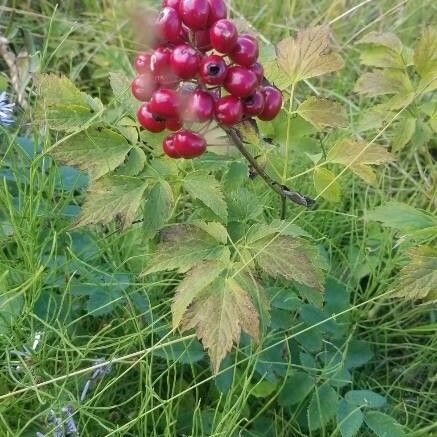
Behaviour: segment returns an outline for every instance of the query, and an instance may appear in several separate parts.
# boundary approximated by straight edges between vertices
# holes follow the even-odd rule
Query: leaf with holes
[[[143,180],[137,178],[125,176],[106,176],[90,185],[85,203],[82,208],[76,227],[99,223],[104,224],[108,223],[115,218],[119,219],[123,228],[132,223],[140,206],[147,183]]]
[[[157,251],[154,253],[149,265],[143,273],[143,275],[161,271],[176,270],[181,273],[184,273],[200,262],[212,260],[225,262],[229,260],[230,254],[229,249],[206,232],[193,225],[181,225],[183,224],[169,227],[162,231],[162,241],[158,244]]]
[[[290,236],[275,235],[271,237],[260,239],[253,242],[248,241],[248,245],[255,261],[263,271],[274,277],[282,277],[288,280],[293,280],[319,290],[323,292],[324,275],[323,271],[325,264],[320,255],[316,246],[302,238]]]
[[[182,321],[182,331],[195,329],[197,336],[208,351],[214,372],[217,373],[224,358],[231,349],[233,344],[238,342],[242,331],[252,337],[255,341],[259,341],[259,316],[248,292],[234,278],[221,275],[211,286],[208,291],[199,295],[192,303],[184,315]]]
[[[336,179],[336,175],[332,172],[324,168],[315,168],[313,173],[314,183],[315,188],[318,195],[320,195],[327,200],[331,202],[338,202],[341,197],[341,190],[339,185]]]
[[[407,265],[403,267],[392,287],[393,296],[411,300],[424,300],[432,302],[437,302],[437,249],[427,246],[419,246],[408,250],[407,255],[410,259]]]
[[[277,46],[278,64],[289,76],[293,83],[339,70],[345,65],[342,59],[337,53],[330,53],[331,37],[331,32],[328,26],[324,25],[305,29],[298,32],[295,38],[291,37],[282,40]]]
[[[89,173],[91,179],[97,179],[113,170],[122,164],[131,147],[124,137],[113,131],[108,129],[88,129],[75,135],[63,142],[51,152],[54,158],[65,164],[75,166]]]
[[[348,123],[345,111],[342,105],[336,102],[330,100],[317,97],[311,97],[299,105],[297,112],[306,120],[315,126],[319,130],[327,126],[332,127],[347,127]]]
[[[192,197],[199,200],[214,212],[220,218],[225,221],[227,220],[227,206],[222,193],[220,185],[216,179],[212,175],[204,174],[189,174],[184,181],[184,187]]]

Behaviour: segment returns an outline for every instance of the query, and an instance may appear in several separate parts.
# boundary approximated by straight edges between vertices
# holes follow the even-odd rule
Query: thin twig
[[[269,187],[284,199],[288,199],[301,206],[310,207],[315,203],[314,200],[309,197],[292,190],[286,186],[279,183],[266,173],[260,166],[254,157],[249,152],[244,145],[237,132],[233,127],[221,126],[225,131],[232,142],[257,173],[266,183]]]

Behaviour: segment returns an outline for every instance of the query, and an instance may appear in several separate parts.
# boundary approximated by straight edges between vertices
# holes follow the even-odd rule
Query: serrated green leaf
[[[360,50],[360,62],[364,65],[382,68],[393,68],[402,69],[406,67],[406,64],[403,57],[401,52],[397,52],[387,47],[381,46],[373,47],[364,48]]]
[[[264,68],[264,74],[268,81],[281,90],[286,90],[291,86],[293,82],[290,75],[289,75],[281,68],[276,60],[271,60],[263,64]]]
[[[402,426],[393,418],[383,413],[376,411],[370,411],[365,414],[364,420],[367,426],[379,437],[405,437],[406,435]]]
[[[307,232],[298,226],[293,223],[287,222],[284,220],[275,219],[269,224],[260,223],[258,224],[252,225],[247,234],[246,239],[249,245],[254,243],[261,239],[278,234],[287,236],[306,237],[312,237]]]
[[[67,105],[88,106],[87,101],[84,94],[75,86],[71,80],[64,76],[59,76],[55,74],[41,74],[36,77],[36,82],[38,93],[47,105],[51,105],[62,104]]]
[[[394,34],[389,32],[379,32],[373,31],[366,35],[356,42],[356,45],[360,45],[367,44],[385,47],[390,49],[395,52],[401,53],[403,49],[402,41]]]
[[[229,212],[229,220],[240,222],[257,219],[263,212],[263,206],[258,197],[251,191],[243,187],[227,194],[227,201]]]
[[[367,220],[371,220],[380,222],[385,226],[393,228],[405,233],[408,233],[412,231],[425,229],[430,227],[437,226],[437,219],[430,214],[406,204],[395,201],[391,201],[382,205],[367,213]]]
[[[317,247],[302,238],[287,236],[275,236],[258,240],[250,245],[250,250],[255,261],[263,271],[274,277],[282,277],[288,280],[294,280],[308,286],[323,291],[324,276],[323,269],[325,266],[321,258]]]
[[[394,127],[394,136],[392,142],[392,151],[399,151],[403,149],[411,140],[413,136],[416,129],[416,119],[413,117],[406,117],[399,121]]]
[[[335,53],[330,53],[331,33],[329,26],[323,25],[300,30],[297,34],[295,38],[291,37],[282,40],[277,46],[277,52],[278,56],[277,61],[279,65],[290,77],[292,83],[333,72],[343,68],[344,63],[341,57]]]
[[[392,288],[395,297],[400,297],[411,300],[416,300],[423,299],[432,302],[437,302],[437,249],[426,246],[419,246],[408,250],[407,255],[410,259],[409,263],[401,270]]]
[[[437,27],[431,27],[426,28],[416,46],[413,57],[415,66],[417,71],[421,77],[421,82],[418,88],[421,93],[433,91],[437,88]]]
[[[308,424],[310,430],[316,430],[325,426],[336,414],[338,403],[338,397],[337,393],[329,384],[325,384],[315,391],[310,402],[308,409]]]
[[[346,401],[352,405],[360,407],[381,408],[386,404],[386,399],[382,396],[372,391],[368,390],[352,390],[347,392],[345,396]]]
[[[313,377],[306,373],[301,371],[297,371],[292,373],[292,375],[288,377],[286,382],[278,398],[278,402],[280,406],[286,407],[298,404],[304,401],[305,399],[310,393],[314,388],[315,382]]]
[[[348,123],[345,111],[342,105],[336,102],[326,99],[312,96],[298,106],[297,112],[306,120],[314,125],[319,130],[327,126],[332,127],[347,127]]]
[[[393,70],[383,69],[385,70],[375,70],[371,72],[365,73],[359,78],[353,90],[358,93],[369,97],[373,97],[390,94],[404,94],[411,93],[413,90],[409,77],[405,72],[398,70],[391,69]]]
[[[373,356],[373,354],[368,343],[364,341],[356,340],[352,340],[348,345],[345,363],[345,368],[350,369],[357,368],[369,362]]]
[[[173,208],[174,202],[173,192],[169,184],[164,180],[160,180],[155,183],[148,194],[144,208],[144,228],[146,237],[151,238],[155,236],[156,232],[160,230],[167,222],[170,217]]]
[[[339,427],[340,431],[342,437],[352,437],[356,435],[360,429],[364,421],[364,416],[360,409],[354,406],[349,404],[343,399],[339,403],[337,411],[337,423]]]
[[[235,161],[231,163],[225,176],[224,183],[224,188],[226,192],[234,191],[239,188],[245,183],[248,178],[248,168],[246,164],[239,161]]]
[[[178,328],[188,308],[195,299],[203,292],[209,292],[208,288],[214,289],[214,285],[211,284],[216,280],[226,267],[226,264],[220,264],[214,261],[209,262],[202,262],[196,265],[188,272],[183,280],[179,284],[175,291],[175,296],[172,304],[173,326],[174,328]]]
[[[130,151],[126,160],[123,165],[118,168],[117,173],[122,175],[129,176],[135,176],[139,174],[144,168],[147,159],[145,154],[143,150],[137,147],[133,147]]]
[[[331,202],[338,202],[341,197],[341,190],[340,186],[336,180],[336,175],[331,171],[324,168],[314,168],[313,179],[314,177],[314,184],[317,194],[321,196],[327,200]]]
[[[207,233],[212,237],[222,244],[226,244],[228,240],[228,234],[227,230],[221,223],[215,222],[205,222],[196,220],[189,223],[195,226]]]
[[[44,120],[52,130],[60,131],[73,132],[81,129],[94,115],[88,107],[75,105],[58,104],[48,107],[42,108],[38,107],[36,113],[38,121]]]
[[[162,240],[159,245],[143,275],[161,271],[176,270],[181,273],[185,273],[199,262],[213,260],[217,261],[221,260],[225,261],[229,260],[230,253],[228,248],[220,244],[208,234],[197,227],[192,225],[176,225],[165,229],[162,233]]]
[[[125,158],[131,147],[124,137],[108,129],[90,129],[73,136],[61,144],[52,151],[53,157],[63,163],[77,167],[89,173],[91,179],[97,179],[121,165],[124,162]]]
[[[231,349],[233,344],[239,341],[241,331],[245,332],[257,342],[259,337],[259,318],[258,313],[252,302],[248,293],[235,279],[222,277],[222,281],[216,281],[214,289],[202,294],[191,304],[182,321],[182,331],[195,329],[198,337],[208,351],[212,363],[213,371],[217,373],[224,358]]]
[[[259,382],[250,390],[250,394],[255,397],[261,399],[267,398],[268,397],[275,391],[277,387],[277,383],[266,380],[264,380]]]
[[[119,219],[123,228],[132,223],[140,206],[143,195],[147,185],[145,181],[138,178],[114,175],[105,177],[92,183],[89,188],[87,196],[78,220],[75,227],[99,223],[104,224],[108,223],[115,218]]]
[[[226,221],[228,215],[226,202],[225,202],[221,188],[217,180],[213,176],[205,174],[190,174],[185,179],[183,183],[186,190],[192,197],[199,200],[212,210],[215,214],[223,220]]]
[[[139,102],[132,96],[131,89],[131,81],[125,74],[117,72],[111,72],[109,75],[111,87],[114,94],[115,99],[123,108],[128,114],[134,117],[137,110],[139,106]]]

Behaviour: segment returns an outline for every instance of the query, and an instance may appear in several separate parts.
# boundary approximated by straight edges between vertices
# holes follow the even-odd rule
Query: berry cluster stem
[[[232,142],[257,173],[271,189],[281,196],[284,205],[287,199],[292,201],[297,204],[307,207],[311,207],[315,202],[313,199],[296,191],[292,190],[288,187],[279,183],[264,171],[259,165],[255,158],[248,151],[241,140],[236,130],[232,127],[222,125],[221,127],[223,128]]]

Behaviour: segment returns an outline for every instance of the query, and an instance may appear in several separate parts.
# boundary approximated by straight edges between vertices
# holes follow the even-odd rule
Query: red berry
[[[246,68],[239,66],[235,66],[228,69],[228,73],[225,81],[224,86],[227,91],[234,96],[239,97],[247,97],[251,95],[255,90],[258,85],[257,77],[254,73]]]
[[[224,19],[221,19],[212,26],[210,30],[210,38],[212,47],[219,52],[227,54],[234,50],[238,39],[238,32],[236,27],[232,21]]]
[[[177,11],[170,7],[165,7],[159,14],[155,22],[155,30],[158,37],[166,41],[173,43],[178,43],[180,40],[181,24],[181,20]]]
[[[228,125],[232,125],[238,123],[242,120],[243,116],[243,106],[242,102],[238,98],[234,96],[228,95],[217,100],[215,104],[215,114],[217,119],[220,123]]]
[[[145,102],[149,100],[156,89],[157,85],[153,77],[150,73],[146,73],[138,76],[134,79],[131,85],[132,94],[137,100]]]
[[[173,131],[177,131],[181,129],[183,126],[183,125],[182,121],[178,118],[174,118],[172,119],[167,119],[165,123],[166,129]]]
[[[265,105],[265,98],[263,92],[260,90],[256,90],[255,93],[250,96],[243,99],[243,103],[244,109],[245,114],[251,116],[257,116],[263,112]]]
[[[182,157],[188,159],[200,156],[205,152],[206,148],[206,141],[201,135],[191,131],[187,130],[181,130],[175,134],[174,143],[174,148],[177,153]]]
[[[197,90],[189,96],[185,104],[184,114],[183,119],[192,122],[205,122],[211,119],[214,113],[214,100],[212,96],[208,92],[201,90]]]
[[[262,120],[267,121],[271,121],[277,116],[281,109],[282,105],[282,98],[283,100],[282,94],[280,90],[273,86],[265,86],[262,90],[265,100],[265,106],[263,111],[258,117]]]
[[[178,76],[183,79],[190,79],[197,75],[200,61],[200,56],[197,50],[190,45],[184,44],[176,47],[173,51],[171,59],[171,63],[174,73]]]
[[[208,22],[209,26],[213,25],[213,24],[219,20],[226,18],[227,14],[227,8],[225,2],[222,0],[208,0],[210,8],[210,12]]]
[[[249,67],[254,64],[257,60],[259,55],[259,49],[258,44],[255,38],[247,34],[243,34],[238,37],[237,42],[230,56],[230,57],[234,62],[243,66]]]
[[[151,67],[151,71],[157,76],[167,73],[170,68],[172,50],[168,48],[164,47],[160,47],[155,50],[151,56],[151,62],[150,60]]]
[[[147,53],[139,53],[135,58],[134,63],[134,67],[138,74],[148,73],[151,71],[150,67],[150,63],[151,55]]]
[[[163,150],[166,155],[172,158],[173,158],[177,159],[181,157],[179,153],[178,153],[175,148],[174,141],[176,136],[177,135],[173,133],[166,137],[163,141]]]
[[[249,70],[253,72],[257,77],[259,85],[260,84],[261,84],[264,78],[264,68],[261,63],[257,62],[256,63],[249,67]]]
[[[200,64],[199,71],[200,77],[202,81],[206,84],[213,85],[222,85],[226,78],[228,70],[227,66],[223,58],[217,55],[208,55],[203,58]]]
[[[194,42],[197,49],[203,52],[209,51],[212,48],[210,38],[209,31],[207,30],[200,30],[194,32]]]
[[[179,99],[178,95],[174,90],[166,88],[161,88],[154,92],[150,101],[149,108],[151,112],[162,118],[167,119],[177,118],[179,114]]]
[[[145,103],[140,106],[137,112],[137,118],[139,122],[143,127],[151,132],[156,133],[162,132],[165,128],[165,121],[161,119],[151,112],[149,103]]]
[[[180,0],[163,0],[162,5],[164,7],[171,7],[177,10],[178,10],[180,2]]]
[[[208,21],[210,10],[208,0],[180,0],[179,11],[181,17],[183,21],[190,29],[195,30],[199,30],[206,29],[208,25]]]

